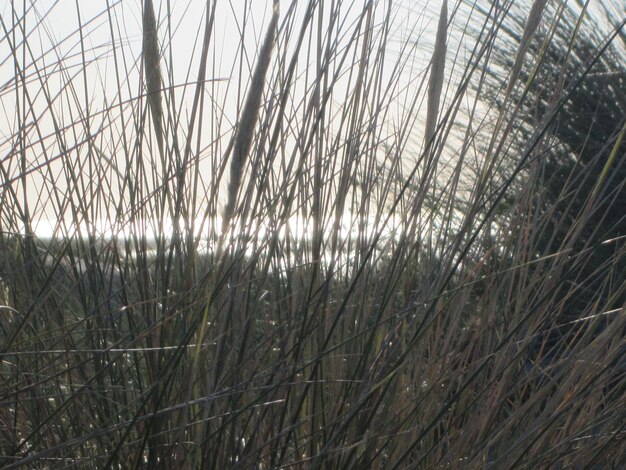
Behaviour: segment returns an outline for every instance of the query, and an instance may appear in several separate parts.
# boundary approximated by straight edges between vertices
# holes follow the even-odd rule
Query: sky
[[[65,171],[62,154],[72,154],[73,144],[82,150],[74,152],[76,161],[86,159],[84,142],[88,134],[98,134],[97,150],[115,171],[124,171],[124,152],[118,142],[123,134],[132,132],[120,128],[122,109],[127,111],[144,88],[140,81],[142,35],[141,20],[142,2],[135,0],[42,0],[30,2],[3,2],[0,8],[4,39],[0,43],[0,149],[4,181],[9,180],[21,209],[28,208],[30,219],[43,221],[43,225],[54,225],[63,215],[61,205],[54,196],[89,199],[90,185],[76,190]],[[212,97],[220,111],[219,132],[224,132],[237,121],[238,103],[244,102],[238,80],[248,81],[271,11],[271,1],[219,0],[217,4],[216,20],[209,58],[209,77],[218,80],[212,90]],[[176,87],[177,107],[182,123],[187,120],[193,97],[193,86],[183,86],[197,79],[199,44],[204,25],[206,1],[169,1],[156,1],[155,7],[159,25],[163,69],[169,71],[163,82]],[[397,32],[401,35],[415,22],[421,31],[436,27],[435,11],[428,17],[416,2],[409,7],[399,9]],[[342,21],[348,26],[356,20],[363,2],[344,2]],[[297,4],[296,26],[304,14],[305,1]],[[416,66],[425,69],[429,58],[415,59]],[[70,149],[64,149],[56,137],[60,131]],[[215,125],[202,130],[203,137],[215,132]],[[116,182],[109,183],[111,192],[116,193]],[[99,209],[100,218],[105,219],[107,210]],[[282,1],[282,8],[288,8],[290,2]],[[349,85],[340,81],[338,88]],[[27,178],[20,178],[26,168]],[[127,73],[116,71],[121,66]]]
[[[124,171],[124,152],[119,141],[123,135],[132,135],[132,130],[121,128],[123,112],[134,112],[131,107],[143,89],[140,79],[142,38],[141,18],[142,2],[138,0],[40,0],[25,2],[0,2],[0,16],[3,32],[0,42],[0,152],[4,180],[9,179],[22,208],[28,206],[31,218],[54,222],[63,216],[61,206],[54,198],[55,193],[81,199],[92,190],[88,184],[78,191],[64,176],[61,156],[65,151],[54,136],[60,131],[67,142],[78,144],[89,133],[98,133],[96,143],[104,161],[115,170]],[[238,80],[248,81],[271,11],[271,1],[219,0],[209,58],[209,77],[218,80],[212,84],[210,97],[223,121],[217,124],[215,116],[208,116],[200,133],[209,146],[212,139],[224,139],[238,117],[238,105],[244,102]],[[198,0],[154,1],[159,24],[163,68],[170,72],[163,78],[167,86],[175,86],[178,113],[182,123],[188,121],[194,90],[193,83],[197,77],[200,38],[204,24],[206,2]],[[399,3],[390,47],[398,47],[413,28],[422,43],[414,49],[406,84],[407,88],[427,69],[441,1]],[[357,18],[363,1],[345,1],[341,21],[348,25]],[[304,13],[306,2],[297,1],[296,25]],[[82,145],[74,158],[83,160],[86,145]],[[29,176],[23,180],[19,177],[26,167]],[[280,6],[286,10],[291,3],[283,0]],[[299,73],[306,74],[306,63],[302,63]],[[349,83],[344,79],[337,87],[348,87]],[[204,162],[209,166],[211,158],[208,151]],[[307,90],[300,88],[295,91],[305,96]],[[110,190],[115,193],[116,183],[111,181]],[[100,208],[98,214],[105,215],[108,209]],[[20,86],[15,85],[16,76],[20,77]]]

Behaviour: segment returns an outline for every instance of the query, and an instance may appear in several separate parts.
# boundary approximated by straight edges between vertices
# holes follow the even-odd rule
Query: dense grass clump
[[[625,170],[626,166],[625,21],[618,2],[601,2],[593,8],[536,0],[526,10],[517,2],[440,2],[435,10],[418,11],[394,2],[190,2],[189,10],[175,2],[107,2],[100,11],[61,2],[41,11],[38,1],[1,8],[0,87],[3,115],[0,209],[0,467],[14,468],[615,468],[625,458],[626,320]],[[60,40],[51,25],[59,13],[76,23]]]

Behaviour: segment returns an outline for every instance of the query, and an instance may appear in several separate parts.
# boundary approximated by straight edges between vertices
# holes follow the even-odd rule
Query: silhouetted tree
[[[561,343],[563,337],[577,334],[578,319],[624,307],[626,300],[624,281],[626,269],[626,143],[623,139],[626,123],[626,37],[623,19],[614,20],[614,30],[601,26],[598,10],[584,13],[579,23],[580,13],[570,5],[559,12],[559,6],[549,3],[544,13],[544,21],[529,44],[525,63],[511,97],[504,98],[509,78],[505,72],[512,70],[526,21],[526,15],[520,10],[508,17],[507,38],[495,48],[493,61],[489,64],[487,86],[480,91],[499,108],[519,106],[510,154],[513,160],[520,157],[539,131],[543,133],[528,162],[521,185],[532,185],[535,216],[533,228],[537,256],[561,255],[547,259],[546,263],[559,263],[561,276],[555,296],[555,315],[550,334],[550,344]],[[605,14],[609,11],[610,2],[603,2]],[[504,198],[510,202],[516,195],[510,194]]]

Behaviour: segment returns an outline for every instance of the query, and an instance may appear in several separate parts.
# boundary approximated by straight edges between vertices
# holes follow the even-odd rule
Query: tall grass
[[[578,11],[560,2],[537,1],[526,11],[516,2],[442,3],[422,13],[393,2],[268,2],[259,14],[258,2],[206,2],[191,42],[177,49],[176,39],[189,33],[182,5],[146,0],[141,7],[111,2],[92,18],[78,2],[38,11],[38,3],[14,3],[0,11],[3,124],[0,230],[0,462],[3,467],[123,468],[614,468],[624,458],[624,259],[624,117],[624,20],[601,26],[610,11]],[[60,11],[77,22],[69,36],[57,40],[48,19]],[[584,97],[591,117],[609,95],[610,120],[579,119],[576,108]],[[141,38],[123,31],[139,18]],[[52,233],[42,236],[42,220],[52,221]],[[572,161],[591,161],[581,174]]]

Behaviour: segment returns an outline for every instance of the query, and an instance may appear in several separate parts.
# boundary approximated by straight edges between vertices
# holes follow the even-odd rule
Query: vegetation
[[[601,33],[602,27],[594,17],[579,19],[572,10],[551,8],[546,12],[559,22],[559,27],[537,35],[529,45],[531,53],[542,56],[534,71],[536,75],[525,90],[528,96],[521,100],[522,111],[519,117],[527,123],[519,129],[519,151],[531,137],[533,131],[546,113],[555,110],[553,121],[547,127],[541,151],[529,167],[529,177],[539,192],[535,195],[536,215],[540,228],[537,232],[537,250],[543,255],[567,250],[569,261],[561,260],[569,273],[562,276],[559,297],[564,300],[564,310],[571,321],[581,317],[590,304],[598,300],[611,308],[620,308],[626,301],[624,287],[621,282],[605,284],[609,279],[604,274],[607,269],[616,273],[624,272],[626,267],[619,255],[620,241],[626,234],[626,220],[623,209],[626,205],[626,163],[615,144],[622,137],[626,104],[626,68],[623,63],[626,38],[623,31],[618,31],[614,41],[606,41]],[[512,47],[500,47],[497,61],[501,67],[512,66],[506,58],[514,54]],[[497,74],[493,74],[488,82],[498,83]],[[573,283],[585,287],[570,290]],[[530,76],[526,73],[522,79],[528,81]]]
[[[408,24],[406,5],[389,2],[268,2],[259,14],[258,2],[206,2],[193,43],[178,49],[176,39],[184,34],[181,6],[146,0],[136,13],[126,2],[112,3],[90,17],[80,5],[55,4],[44,12],[25,2],[1,9],[0,73],[3,120],[0,208],[0,463],[3,468],[614,468],[624,459],[625,329],[625,76],[626,36],[618,2],[603,1],[597,10],[540,0],[526,10],[513,1],[442,4],[441,10],[412,13],[435,18],[429,27]],[[57,40],[48,23],[59,12],[78,21],[70,36]],[[124,32],[134,13],[140,18],[141,41]],[[43,237],[42,221],[53,221],[53,229]]]

